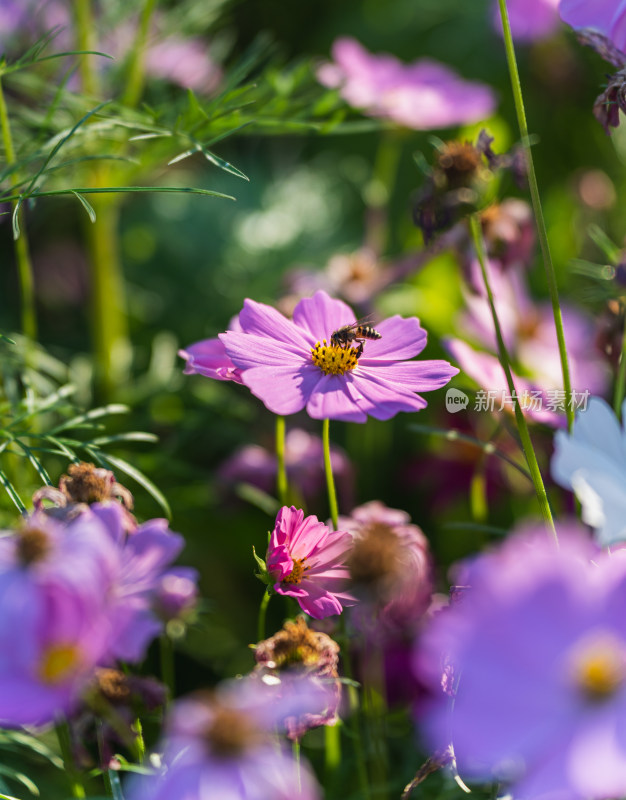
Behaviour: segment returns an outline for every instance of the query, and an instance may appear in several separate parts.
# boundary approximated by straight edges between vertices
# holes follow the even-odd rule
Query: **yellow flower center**
[[[587,699],[595,702],[602,701],[612,696],[620,689],[626,678],[626,661],[623,645],[615,640],[609,638],[591,645],[577,656],[574,666],[574,672],[575,682]]]
[[[352,370],[358,365],[357,348],[352,347],[346,348],[334,345],[328,345],[325,339],[321,343],[318,341],[315,347],[311,350],[313,363],[317,366],[327,375],[342,375]]]
[[[42,661],[39,667],[39,675],[43,682],[49,684],[53,684],[60,683],[77,670],[80,665],[80,652],[77,646],[72,644],[51,645],[44,653]]]
[[[304,562],[308,559],[305,557],[301,559],[293,559],[293,568],[291,572],[287,577],[283,578],[283,583],[292,584],[300,584],[305,572],[309,570],[310,566],[305,566]]]

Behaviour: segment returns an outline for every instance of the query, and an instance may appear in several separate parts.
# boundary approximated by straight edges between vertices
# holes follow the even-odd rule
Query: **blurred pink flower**
[[[202,94],[209,94],[218,87],[222,76],[220,68],[209,55],[209,43],[197,37],[184,38],[176,35],[171,35],[150,45],[146,53],[145,62],[146,73],[153,78],[162,79]]]
[[[551,425],[563,424],[563,409],[551,408],[547,394],[562,389],[560,361],[552,308],[550,302],[536,302],[531,298],[523,275],[518,271],[510,270],[504,271],[496,258],[487,263],[496,307],[505,343],[514,363],[518,368],[515,382],[518,392],[539,392],[542,397],[541,408],[534,408],[532,402],[527,409],[528,416]],[[561,307],[573,388],[577,393],[604,394],[608,384],[608,370],[592,346],[595,334],[593,323],[583,312],[562,302]],[[463,370],[484,389],[508,393],[504,372],[495,355],[476,351],[464,341],[450,338],[445,345]],[[475,260],[471,266],[471,285],[482,289],[476,292],[465,291],[467,310],[460,318],[460,327],[465,336],[496,352],[496,341],[491,313],[482,285],[482,277],[477,275],[478,265]]]
[[[530,42],[549,37],[559,28],[559,21],[558,9],[560,0],[507,0],[507,7],[512,34],[516,40]],[[494,27],[502,34],[502,28],[498,0],[494,0],[492,12]]]
[[[309,504],[327,489],[323,469],[323,446],[322,439],[300,428],[292,428],[287,433],[285,439],[285,458],[287,474],[291,490],[295,490]],[[268,493],[275,492],[277,465],[275,452],[258,445],[246,445],[234,452],[218,469],[218,479],[222,487],[227,491],[239,483],[249,483]],[[343,500],[342,505],[351,506],[354,493],[354,475],[352,466],[345,452],[335,445],[331,445],[331,463],[337,487],[338,494]]]
[[[496,107],[494,92],[486,85],[465,81],[449,68],[432,60],[426,59],[407,64],[388,54],[371,55],[356,39],[345,37],[335,40],[332,49],[334,63],[326,63],[318,68],[317,77],[322,84],[330,88],[337,88],[346,102],[372,116],[390,120],[404,126],[419,130],[450,127],[479,121],[491,115]]]
[[[411,523],[409,515],[401,510],[389,508],[380,501],[371,501],[354,509],[349,516],[339,517],[338,526],[353,535],[354,544],[347,561],[352,581],[352,590],[361,601],[351,616],[356,622],[358,628],[369,634],[387,636],[414,631],[429,604],[433,589],[431,560],[428,541],[419,527]]]
[[[606,37],[621,53],[626,53],[626,2],[622,0],[560,0],[559,11],[562,20],[576,29],[589,29]]]
[[[304,612],[317,619],[341,613],[344,606],[353,605],[357,600],[346,591],[349,575],[345,562],[352,545],[352,536],[344,531],[333,531],[314,516],[304,517],[303,510],[285,506],[278,513],[275,526],[270,536],[266,560],[268,572],[275,592],[295,598]]]

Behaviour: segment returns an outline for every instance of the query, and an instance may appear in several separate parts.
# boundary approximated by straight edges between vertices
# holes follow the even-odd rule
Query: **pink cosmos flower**
[[[242,382],[274,413],[284,415],[295,413],[305,408],[312,418],[365,422],[368,415],[385,421],[401,411],[419,411],[428,404],[417,392],[434,390],[445,385],[458,370],[444,360],[408,361],[423,350],[427,336],[416,318],[392,317],[375,325],[381,339],[366,342],[360,359],[357,346],[332,345],[332,333],[355,322],[354,312],[343,302],[319,291],[312,297],[301,300],[294,309],[293,320],[287,319],[272,307],[247,299],[238,319],[243,332],[229,331],[219,336],[227,354],[241,373]]]
[[[460,602],[434,616],[416,657],[419,676],[430,684],[435,698],[420,722],[434,748],[452,743],[462,776],[504,782],[512,796],[537,800],[621,797],[626,791],[626,740],[623,733],[626,710],[626,618],[622,612],[626,591],[626,560],[621,552],[603,555],[583,531],[560,530],[558,548],[542,528],[510,539],[496,552],[479,557],[467,570],[462,583],[469,584]],[[455,679],[453,707],[442,690],[442,664],[451,665]]]
[[[352,536],[344,531],[333,531],[314,516],[304,517],[303,510],[285,506],[279,511],[269,542],[266,560],[268,573],[274,582],[273,587],[277,593],[295,598],[304,612],[317,619],[341,613],[344,606],[356,604],[356,599],[344,590],[349,580],[349,574],[345,561],[352,546]]]
[[[465,81],[447,67],[427,58],[406,65],[389,54],[371,55],[356,39],[345,37],[336,40],[332,48],[334,63],[327,63],[318,68],[317,77],[321,83],[330,88],[338,88],[346,102],[372,116],[390,120],[406,127],[420,130],[449,127],[479,121],[491,115],[495,108],[495,97],[490,88],[482,84]]]
[[[507,0],[507,7],[511,29],[514,38],[519,41],[530,42],[548,37],[554,33],[559,26],[558,6],[560,0]],[[497,0],[494,1],[492,11],[492,16],[495,28],[502,34],[501,17]]]

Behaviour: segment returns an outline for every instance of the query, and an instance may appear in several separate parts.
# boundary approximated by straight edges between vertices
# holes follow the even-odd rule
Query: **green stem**
[[[24,217],[21,207],[16,212],[19,200],[12,200],[12,209],[18,216],[20,234],[14,241],[14,247],[21,297],[21,325],[24,335],[33,342],[37,337],[37,324],[35,308],[33,271],[31,262]],[[11,166],[16,163],[16,159],[8,113],[1,81],[0,79],[0,125],[7,166]],[[19,178],[16,172],[12,172],[10,178],[12,187],[19,183]]]
[[[135,107],[139,101],[143,90],[145,76],[144,65],[144,52],[152,16],[158,0],[146,0],[141,13],[139,27],[130,56],[128,67],[126,87],[121,99],[121,104],[131,107]]]
[[[324,765],[326,778],[327,789],[341,763],[341,747],[340,726],[338,723],[333,725],[326,725],[324,729],[325,755]]]
[[[522,144],[525,152],[529,186],[539,239],[551,301],[555,324],[563,379],[563,384],[566,395],[566,414],[570,431],[574,421],[574,410],[571,403],[572,393],[571,381],[556,275],[552,259],[530,144],[526,116],[507,7],[506,0],[498,0],[502,22],[507,60]]]
[[[74,0],[74,15],[77,44],[78,49],[84,51],[91,51],[95,49],[93,39],[96,29],[92,13],[91,0]],[[91,56],[83,56],[80,61],[79,69],[85,94],[95,96],[100,94],[100,83],[97,71],[92,68]]]
[[[96,215],[95,223],[86,222],[86,235],[90,259],[92,283],[91,292],[91,315],[92,339],[95,358],[96,381],[103,400],[111,395],[115,387],[123,383],[127,376],[131,350],[128,338],[124,279],[120,257],[119,234],[119,198],[105,195],[96,195],[92,204]],[[94,50],[92,39],[95,29],[91,0],[74,0],[74,12],[78,48],[85,50]],[[95,97],[101,96],[99,75],[92,62],[92,56],[83,56],[80,62],[80,72],[85,94]],[[90,179],[91,186],[96,189],[103,189],[114,184],[111,165],[96,163],[91,172]]]
[[[346,637],[345,652],[342,662],[345,676],[350,682],[348,686],[350,723],[352,735],[357,775],[361,791],[360,800],[370,800],[370,781],[368,776],[363,743],[363,730],[361,709],[357,689],[352,680],[352,671],[348,649],[348,643]]]
[[[163,683],[167,687],[170,701],[174,698],[175,692],[175,681],[174,652],[172,642],[165,632],[160,637],[159,647],[160,649],[160,656],[161,678]]]
[[[487,271],[486,262],[486,256],[479,217],[474,214],[469,219],[472,237],[480,265],[483,279],[496,335],[498,350],[498,357],[504,371],[510,395],[514,398],[513,405],[517,425],[523,450],[539,503],[540,509],[549,531],[558,545],[558,540],[545,488],[533,446],[524,414],[518,401],[508,355],[496,309]]]
[[[621,415],[621,409],[624,398],[626,387],[626,322],[625,327],[622,333],[622,346],[614,393],[614,412],[619,419]]]
[[[387,248],[389,240],[389,206],[398,171],[402,153],[402,142],[406,134],[399,130],[382,131],[375,158],[372,176],[366,189],[366,201],[368,205],[368,214],[366,234],[366,245],[372,248],[377,255],[383,254]]]
[[[294,759],[296,765],[298,785],[298,791],[301,795],[302,788],[301,777],[301,747],[299,739],[295,739],[292,743],[292,751]]]
[[[288,488],[288,481],[286,469],[285,454],[285,436],[286,424],[285,417],[277,415],[276,419],[275,436],[275,443],[277,462],[277,493],[280,506],[287,506]]]
[[[265,639],[266,615],[269,602],[272,594],[269,586],[265,591],[259,609],[257,629],[257,641],[260,642]]]
[[[69,726],[64,718],[58,721],[56,725],[56,732],[65,769],[71,787],[72,797],[77,798],[86,798],[85,788],[80,775],[75,766],[71,750],[71,744]]]
[[[110,397],[115,387],[123,383],[128,373],[131,349],[128,337],[124,281],[119,251],[119,201],[108,195],[95,195],[93,205],[96,215],[96,223],[85,221],[88,247],[90,256],[92,280],[91,301],[92,309],[91,320],[97,384],[104,399]],[[93,170],[92,181],[98,188],[110,185],[109,171],[107,167],[100,165]]]
[[[328,497],[331,518],[334,529],[337,530],[338,526],[338,508],[336,492],[331,460],[329,430],[329,419],[324,419],[322,431],[325,473],[326,477]]]

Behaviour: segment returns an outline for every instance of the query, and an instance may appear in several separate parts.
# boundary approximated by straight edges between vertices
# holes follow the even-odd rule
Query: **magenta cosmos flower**
[[[242,382],[274,413],[286,415],[305,409],[312,418],[364,422],[368,415],[385,421],[401,411],[419,411],[428,404],[417,392],[430,391],[443,386],[459,371],[444,360],[408,361],[423,350],[428,336],[416,318],[392,317],[376,325],[380,338],[374,341],[365,341],[363,355],[354,344],[344,347],[331,342],[332,333],[355,322],[354,312],[343,302],[318,291],[313,297],[302,299],[295,307],[292,321],[271,307],[247,299],[238,319],[243,332],[228,331],[220,336],[227,354],[241,373]]]
[[[318,69],[317,76],[321,83],[330,88],[337,88],[346,102],[372,116],[390,120],[406,127],[421,130],[449,127],[479,121],[491,115],[495,108],[495,97],[490,88],[482,84],[465,81],[449,68],[433,60],[425,59],[406,65],[389,54],[371,55],[356,39],[345,37],[335,41],[332,48],[333,63],[324,64]]]
[[[512,538],[498,551],[480,558],[467,569],[463,582],[470,585],[460,602],[434,616],[416,658],[420,677],[429,683],[436,698],[422,720],[423,729],[436,748],[452,741],[460,773],[463,777],[503,782],[516,798],[618,798],[626,793],[626,619],[623,610],[626,599],[626,560],[621,553],[603,555],[581,531],[561,530],[558,548],[543,529]],[[442,690],[442,664],[452,669],[455,681],[454,705]]]
[[[266,560],[268,573],[273,583],[273,589],[278,593],[295,598],[304,612],[317,619],[341,613],[344,606],[353,605],[357,600],[345,591],[349,578],[349,572],[344,564],[352,545],[352,536],[344,531],[333,531],[314,516],[304,517],[303,510],[285,506],[278,513],[275,526],[270,536]]]

